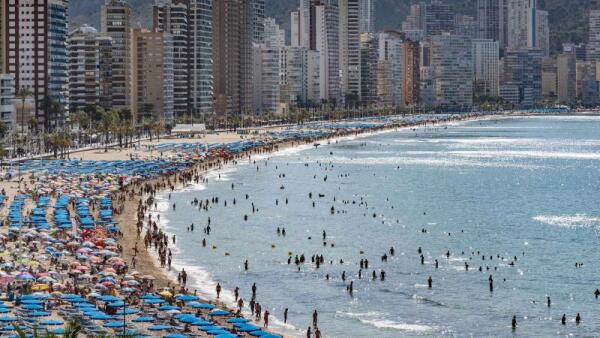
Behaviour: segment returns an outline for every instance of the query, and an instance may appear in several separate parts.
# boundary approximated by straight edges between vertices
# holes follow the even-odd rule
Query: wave
[[[406,332],[419,333],[429,333],[441,330],[435,326],[431,326],[420,324],[413,324],[396,322],[391,320],[383,319],[360,319],[361,323],[373,326],[377,328],[388,329],[393,329]]]
[[[548,159],[558,159],[581,160],[600,160],[600,153],[592,152],[572,152],[550,151],[452,151],[447,153],[447,154],[464,158],[525,158]]]
[[[600,227],[600,217],[595,217],[589,216],[585,214],[577,214],[573,215],[541,215],[533,217],[532,219],[538,222],[554,226],[564,227],[571,228],[579,228]]]

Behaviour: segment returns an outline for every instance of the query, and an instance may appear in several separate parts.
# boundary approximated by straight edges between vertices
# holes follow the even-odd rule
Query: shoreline
[[[332,141],[358,137],[368,137],[373,135],[418,127],[439,126],[470,121],[527,116],[532,114],[504,114],[497,114],[444,115],[450,119],[438,120],[428,119],[414,123],[394,123],[381,127],[358,131],[349,131],[339,132],[319,138],[309,138],[292,141],[288,140],[252,149],[236,154],[230,159],[223,161],[219,159],[213,159],[203,162],[199,162],[184,170],[172,174],[139,181],[125,188],[125,195],[141,185],[155,185],[166,180],[178,182],[170,192],[177,192],[191,182],[182,182],[177,179],[183,174],[195,171],[204,178],[210,171],[221,170],[227,166],[235,166],[239,160],[258,155],[274,156],[279,152],[303,146],[311,146],[313,142]],[[123,237],[119,242],[123,245],[123,259],[130,263],[132,256],[132,249],[137,237],[135,227],[131,226],[137,222],[137,204],[147,196],[147,194],[135,195],[135,199],[125,201],[123,213],[115,216],[116,220],[121,226]],[[156,277],[155,287],[178,286],[175,276],[179,271],[175,269],[169,271],[160,267],[157,255],[151,250],[142,249],[138,251],[136,258],[137,263],[134,269],[144,274],[150,274]],[[231,311],[231,305],[216,300],[211,296],[203,292],[199,294],[201,300],[216,304]],[[268,331],[288,337],[292,336],[289,332],[270,327]],[[156,192],[155,197],[169,192],[169,188],[165,187]],[[148,213],[162,213],[155,208]],[[295,336],[301,336],[301,331],[296,328],[299,332]],[[244,318],[249,319],[247,315],[243,313]],[[255,320],[251,321],[258,324]]]

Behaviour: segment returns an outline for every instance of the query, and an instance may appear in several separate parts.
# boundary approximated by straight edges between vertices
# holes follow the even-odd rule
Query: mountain
[[[551,48],[554,52],[559,51],[563,42],[583,42],[587,40],[588,21],[589,11],[600,7],[600,0],[540,0],[540,8],[548,9],[549,15]],[[392,28],[399,28],[409,10],[410,4],[418,1],[412,0],[376,0],[376,16],[377,29]],[[71,18],[74,26],[78,26],[84,23],[99,27],[100,19],[100,7],[105,0],[69,0]],[[289,12],[295,9],[298,4],[298,0],[265,0],[266,16],[275,17],[280,24],[289,32]],[[128,0],[134,11],[133,25],[150,26],[152,19],[152,0]],[[446,0],[446,3],[452,4],[457,12],[470,15],[475,15],[476,0]]]

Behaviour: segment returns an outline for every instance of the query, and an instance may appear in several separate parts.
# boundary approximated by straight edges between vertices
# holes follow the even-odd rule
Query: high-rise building
[[[363,33],[361,36],[361,43],[360,47],[361,57],[361,84],[360,105],[364,107],[371,107],[375,105],[377,101],[377,92],[378,46],[377,37],[371,33]]]
[[[503,80],[500,91],[502,97],[516,105],[526,108],[534,107],[540,103],[542,98],[542,66],[543,52],[538,49],[507,49],[503,59]],[[506,97],[502,94],[511,92],[511,97]]]
[[[310,50],[304,47],[293,47],[287,46],[281,49],[281,83],[281,101],[291,106],[300,107],[312,106],[319,101],[320,94],[319,63],[320,63],[319,52]]]
[[[478,29],[477,23],[474,17],[460,14],[456,14],[455,17],[453,34],[465,36],[471,39],[476,38],[478,33],[477,29]]]
[[[190,83],[190,96],[189,109],[193,115],[214,113],[214,90],[213,67],[213,0],[189,0],[190,11],[189,18],[189,29],[190,41],[189,45],[190,63],[189,71]]]
[[[535,12],[536,18],[536,36],[535,34],[536,41],[534,47],[542,50],[545,56],[550,56],[550,42],[549,38],[550,30],[548,20],[548,11],[538,10]]]
[[[154,32],[137,28],[132,31],[131,39],[132,43],[131,49],[132,57],[132,115],[135,121],[162,121],[166,123],[173,122],[174,97],[173,38],[168,32]]]
[[[15,128],[16,124],[15,94],[14,77],[10,74],[0,74],[0,119],[4,125],[8,130]]]
[[[278,49],[282,48],[285,44],[285,32],[276,22],[274,18],[266,18],[264,23],[265,29],[265,35],[264,42],[269,48]]]
[[[420,55],[421,53],[419,44],[420,43],[408,40],[402,43],[402,85],[404,105],[407,106],[416,106],[419,104],[420,94]]]
[[[330,103],[335,104],[341,102],[340,80],[339,39],[339,11],[337,5],[323,4],[314,6],[315,20],[315,50],[320,53],[320,95],[321,100],[325,100]]]
[[[584,82],[588,80],[596,80],[596,62],[582,61],[576,60],[576,95],[577,99],[582,99],[583,88]]]
[[[153,20],[154,31],[161,32],[167,32],[172,36],[173,44],[174,109],[173,110],[175,117],[180,117],[190,113],[190,107],[189,103],[190,93],[190,30],[190,13],[189,0],[165,0],[156,2],[153,8],[154,15]]]
[[[360,40],[360,10],[361,0],[339,0],[338,4],[339,8],[339,35],[341,87],[341,91],[347,105],[357,105],[360,100],[361,86],[361,63]]]
[[[587,60],[595,62],[600,60],[600,10],[591,10],[589,16],[589,34],[587,46]]]
[[[505,0],[477,0],[477,14],[478,38],[483,39],[489,39],[500,42],[504,41],[504,29],[503,24],[505,20],[504,16]]]
[[[557,97],[557,68],[556,59],[552,57],[544,57],[542,60],[542,96],[544,101],[551,104],[555,104]]]
[[[407,39],[414,41],[422,41],[425,37],[424,27],[425,9],[425,4],[423,1],[422,3],[414,4],[410,6],[410,12],[402,23],[402,31]]]
[[[253,0],[214,0],[213,5],[213,53],[215,110],[216,114],[231,113],[239,114],[251,112],[253,108],[253,91],[252,87],[253,65],[253,51],[252,47],[253,35]]]
[[[311,0],[300,0],[298,10],[290,12],[291,38],[291,47],[301,47],[310,48],[310,14]]]
[[[576,57],[577,62],[578,61],[586,61],[587,59],[587,52],[586,47],[587,47],[585,43],[577,43],[579,44],[571,43],[563,43],[563,52],[574,52]]]
[[[112,61],[112,47],[111,38],[100,34],[96,29],[88,25],[84,25],[69,33],[67,54],[68,64],[69,104],[69,111],[74,112],[87,109],[97,105],[110,110],[112,101],[111,96],[111,86],[110,65]]]
[[[455,14],[451,6],[438,0],[433,0],[425,5],[424,26],[425,36],[429,37],[440,35],[443,33],[450,33],[454,31],[454,19]]]
[[[32,93],[33,105],[33,115],[29,117],[23,117],[28,121],[31,117],[37,121],[37,130],[52,130],[63,126],[68,116],[67,108],[68,100],[66,47],[68,14],[67,10],[68,4],[66,0],[5,0],[3,4],[5,16],[3,18],[5,36],[4,37],[5,56],[4,65],[6,71],[14,76],[14,82],[17,92],[26,89]],[[58,104],[49,104],[49,100]]]
[[[279,110],[280,98],[280,58],[281,48],[270,46],[266,44],[261,44],[253,43],[253,111],[259,114],[270,113],[275,113]]]
[[[252,21],[253,41],[255,43],[263,43],[265,27],[264,28],[265,12],[265,0],[253,0],[253,5],[252,3],[253,9]]]
[[[472,41],[473,69],[473,73],[474,93],[479,96],[498,96],[499,92],[499,42],[491,39],[475,39]]]
[[[463,36],[459,36],[444,34],[431,37],[431,59],[434,70],[437,106],[445,110],[458,111],[470,111],[472,104],[473,89],[472,84],[473,60],[472,53],[471,40]]]
[[[380,105],[384,107],[399,107],[404,104],[402,87],[403,79],[402,34],[398,32],[389,30],[378,34],[378,59],[377,82],[377,95]]]
[[[576,63],[575,54],[571,52],[565,52],[567,53],[562,53],[557,56],[557,94],[559,102],[569,104],[575,102],[576,96]]]
[[[128,3],[122,0],[106,0],[102,7],[101,20],[101,32],[112,39],[112,60],[111,64],[112,70],[112,104],[114,108],[121,109],[131,109],[131,28],[130,24],[131,16],[131,8]]]
[[[360,29],[361,33],[375,33],[375,0],[361,0],[360,17]]]
[[[4,0],[0,0],[0,75],[6,72],[5,66],[5,62],[6,54],[5,55],[6,48],[5,44],[6,42],[6,29],[5,31],[6,24],[6,18],[5,11],[6,5]]]

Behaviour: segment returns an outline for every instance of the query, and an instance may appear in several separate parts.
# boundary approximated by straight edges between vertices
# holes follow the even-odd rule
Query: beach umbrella
[[[187,303],[186,305],[194,309],[212,309],[216,307],[216,306],[212,304],[207,303],[189,302],[191,303]]]
[[[234,334],[228,333],[226,334],[220,334],[213,337],[215,338],[237,338],[238,336]]]
[[[36,299],[25,299],[20,302],[23,304],[42,304],[43,302],[42,300]]]
[[[218,309],[216,310],[214,310],[208,313],[209,316],[225,316],[231,314],[227,311]]]
[[[257,326],[252,324],[242,324],[244,325],[236,326],[236,327],[238,331],[243,332],[250,332],[255,331],[260,329],[261,328]]]
[[[34,311],[29,314],[29,316],[34,317],[43,317],[50,316],[51,314],[51,313],[43,311]]]
[[[172,328],[173,327],[169,325],[165,325],[159,324],[161,325],[155,325],[148,327],[148,330],[151,331],[159,331],[168,330]]]
[[[17,318],[15,317],[5,316],[1,316],[0,318],[0,322],[12,322],[17,320]]]
[[[199,330],[206,332],[213,330],[220,329],[223,327],[216,325],[208,325],[206,326],[201,326],[200,325]]]
[[[15,330],[14,326],[10,325],[7,325],[5,326],[1,328],[0,327],[0,331],[6,332],[13,331]]]
[[[126,303],[121,301],[117,301],[117,302],[108,303],[107,306],[110,307],[124,307],[128,305]]]
[[[236,317],[227,320],[227,323],[245,323],[249,322],[249,320],[244,318]]]
[[[132,321],[137,323],[141,323],[152,322],[156,319],[152,317],[139,317],[132,320]]]
[[[122,301],[122,298],[116,297],[117,296],[108,295],[104,295],[106,296],[101,296],[96,298],[98,299],[105,302],[113,302]]]
[[[197,320],[189,324],[196,326],[205,326],[214,325],[214,323],[212,322],[201,319],[197,319]]]
[[[65,329],[63,328],[54,328],[47,331],[52,334],[61,335],[65,333]]]
[[[192,315],[188,315],[183,317],[178,318],[178,319],[180,322],[190,324],[195,322],[199,319],[198,318]]]
[[[173,296],[172,293],[166,290],[159,292],[160,297],[161,296],[167,298],[171,298]]]
[[[0,308],[0,313],[8,313],[12,311],[12,309],[3,307]]]
[[[109,315],[102,312],[97,312],[90,316],[90,319],[95,320],[99,320],[104,321],[114,319],[114,317]]]
[[[122,309],[116,312],[117,315],[129,315],[139,313],[139,310],[131,308],[126,308],[128,309]]]
[[[20,307],[27,310],[40,310],[44,308],[42,305],[36,304],[24,304],[24,305]]]
[[[282,336],[273,334],[272,333],[268,333],[259,337],[264,338],[282,338]]]
[[[153,299],[160,299],[160,296],[152,294],[146,294],[140,297],[142,300]]]
[[[107,328],[119,328],[127,326],[124,323],[120,321],[113,321],[111,322],[105,323],[103,326]]]
[[[261,337],[265,335],[268,335],[269,333],[265,331],[261,330],[258,330],[248,333],[252,336],[257,337]]]
[[[195,301],[199,299],[197,296],[190,295],[184,294],[179,294],[175,296],[176,299],[182,301],[186,302],[189,301]]]
[[[224,334],[229,334],[230,332],[224,329],[217,329],[215,330],[207,331],[208,334],[215,336],[215,335]]]
[[[43,325],[53,326],[60,325],[64,324],[64,322],[59,320],[49,319],[47,320],[41,321],[40,324]]]
[[[160,309],[158,310],[163,311],[180,310],[182,310],[179,307],[171,305],[164,305],[158,308]]]
[[[143,301],[148,304],[161,304],[165,302],[163,299],[156,299],[153,298],[149,299],[144,299]]]
[[[182,334],[175,333],[171,333],[171,334],[164,335],[163,338],[187,338],[187,336]]]

